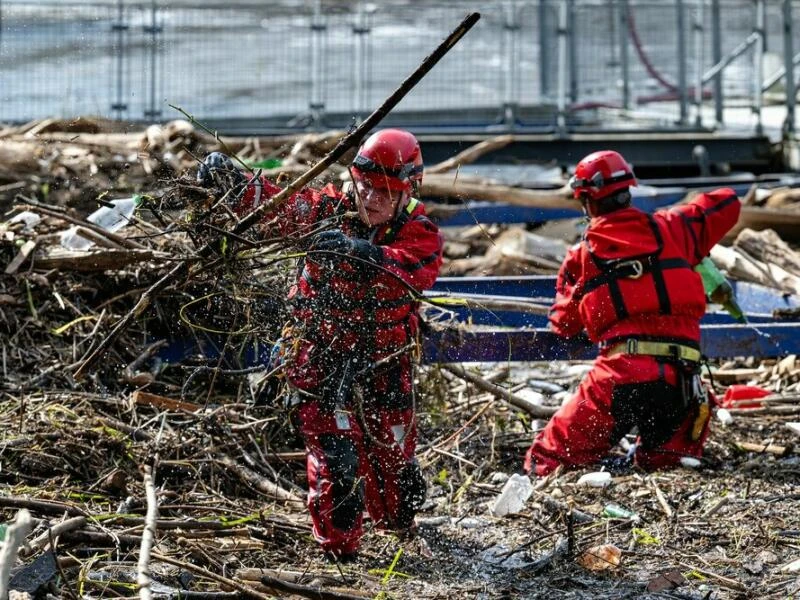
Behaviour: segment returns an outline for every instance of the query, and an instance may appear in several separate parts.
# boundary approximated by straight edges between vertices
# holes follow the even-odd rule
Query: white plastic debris
[[[717,418],[723,426],[727,426],[733,422],[733,417],[727,409],[723,408],[719,408],[716,412],[716,416]]]
[[[692,457],[686,456],[680,457],[680,463],[683,467],[688,468],[695,469],[700,467],[702,463],[699,459]]]
[[[128,198],[109,201],[113,208],[104,206],[87,217],[87,221],[100,227],[109,232],[114,233],[127,225],[141,199],[138,195]],[[61,233],[60,242],[64,248],[72,250],[88,250],[95,243],[77,234],[77,226],[73,226]]]
[[[799,435],[800,435],[800,422],[788,422],[787,421],[786,426],[795,433]]]
[[[520,512],[524,507],[526,502],[532,493],[533,487],[529,477],[525,475],[513,474],[508,479],[490,509],[491,514],[497,517],[501,517],[508,514]]]
[[[506,473],[497,471],[491,474],[489,479],[492,484],[497,485],[503,484],[509,479],[509,475]]]
[[[35,226],[41,221],[41,217],[36,213],[29,211],[21,211],[9,220],[10,224],[20,223],[20,222],[24,223],[23,232],[31,232]]]
[[[524,388],[518,391],[514,394],[522,398],[535,405],[540,406],[544,405],[545,395],[535,390],[528,388]]]
[[[589,363],[577,363],[569,366],[566,371],[568,375],[573,376],[583,376],[593,369],[593,364]]]
[[[782,572],[789,573],[793,573],[800,572],[800,559],[797,559],[781,567],[780,570]]]
[[[610,473],[605,471],[601,471],[599,472],[587,473],[580,477],[577,482],[577,485],[582,486],[596,487],[600,488],[608,486],[611,482],[612,478]]]

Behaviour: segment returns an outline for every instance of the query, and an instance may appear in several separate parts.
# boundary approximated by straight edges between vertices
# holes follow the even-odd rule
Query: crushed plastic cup
[[[617,568],[621,561],[621,550],[613,544],[604,544],[588,548],[578,559],[578,563],[583,567],[591,571],[595,571],[612,570]]]
[[[490,509],[491,514],[497,517],[501,517],[510,514],[520,512],[524,507],[526,502],[533,492],[533,486],[529,477],[525,475],[513,474],[508,479]]]
[[[86,221],[104,229],[109,232],[114,233],[127,225],[135,210],[141,201],[141,197],[136,195],[130,198],[114,200],[110,201],[111,207],[103,206],[87,217]],[[93,246],[93,242],[77,234],[77,226],[73,226],[61,233],[60,242],[64,248],[72,250],[86,250]]]
[[[718,420],[723,426],[727,426],[733,422],[733,417],[727,409],[723,408],[719,408],[716,412],[716,416]]]
[[[577,482],[577,485],[581,486],[596,487],[600,488],[608,486],[611,482],[612,478],[611,473],[604,471],[588,473],[580,477]]]

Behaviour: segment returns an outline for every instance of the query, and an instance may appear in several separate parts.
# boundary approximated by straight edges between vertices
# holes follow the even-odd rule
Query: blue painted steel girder
[[[434,285],[429,295],[448,293],[455,295],[505,296],[537,301],[538,303],[549,304],[555,298],[555,276],[488,276],[466,277],[440,277]],[[774,289],[752,283],[731,281],[737,300],[747,314],[768,314],[775,310],[796,308],[800,307],[800,297],[784,293]]]
[[[423,360],[428,363],[441,362],[498,362],[576,360],[589,360],[596,356],[597,348],[581,340],[566,340],[545,329],[518,329],[471,331],[449,329],[429,333],[424,340]],[[711,325],[702,327],[702,352],[710,358],[727,358],[739,356],[780,357],[790,354],[800,354],[800,326],[796,323],[746,325]]]

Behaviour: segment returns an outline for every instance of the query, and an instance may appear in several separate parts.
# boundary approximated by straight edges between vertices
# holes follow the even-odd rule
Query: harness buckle
[[[638,340],[633,338],[627,340],[626,345],[626,353],[634,355],[638,353]]]
[[[639,278],[643,275],[644,271],[644,266],[641,260],[632,260],[620,262],[617,266],[618,270],[621,267],[629,267],[633,270],[633,274],[625,276],[628,278],[634,280]]]

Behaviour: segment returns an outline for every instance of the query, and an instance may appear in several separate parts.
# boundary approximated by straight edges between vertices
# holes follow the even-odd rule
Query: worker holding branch
[[[343,191],[330,184],[319,190],[307,188],[295,194],[273,214],[268,214],[260,227],[267,235],[294,238],[307,251],[289,295],[294,318],[282,341],[285,375],[291,391],[292,416],[307,449],[308,507],[313,520],[313,535],[330,557],[340,561],[355,556],[363,533],[363,511],[365,507],[377,528],[408,532],[425,497],[426,485],[414,456],[417,438],[412,368],[419,330],[418,293],[434,285],[442,259],[443,238],[417,197],[423,174],[422,154],[416,138],[405,130],[387,129],[371,135],[359,150],[350,168],[354,182]],[[265,178],[246,178],[224,154],[211,153],[198,169],[198,181],[205,185],[240,186],[243,190],[233,209],[245,215],[281,190]],[[340,228],[329,229],[334,221]]]
[[[732,189],[724,188],[697,195],[691,202],[651,215],[631,206],[630,187],[637,185],[633,170],[621,155],[611,150],[592,153],[579,162],[569,184],[590,220],[581,242],[569,250],[557,277],[556,297],[549,318],[552,330],[567,338],[584,333],[599,346],[599,356],[573,396],[554,416],[534,440],[525,457],[524,470],[542,477],[561,465],[573,467],[597,462],[633,428],[638,428],[639,440],[634,458],[639,467],[650,470],[676,465],[683,456],[699,457],[709,433],[710,410],[715,400],[700,378],[700,320],[706,310],[706,294],[701,276],[695,269],[737,221],[741,203]]]

